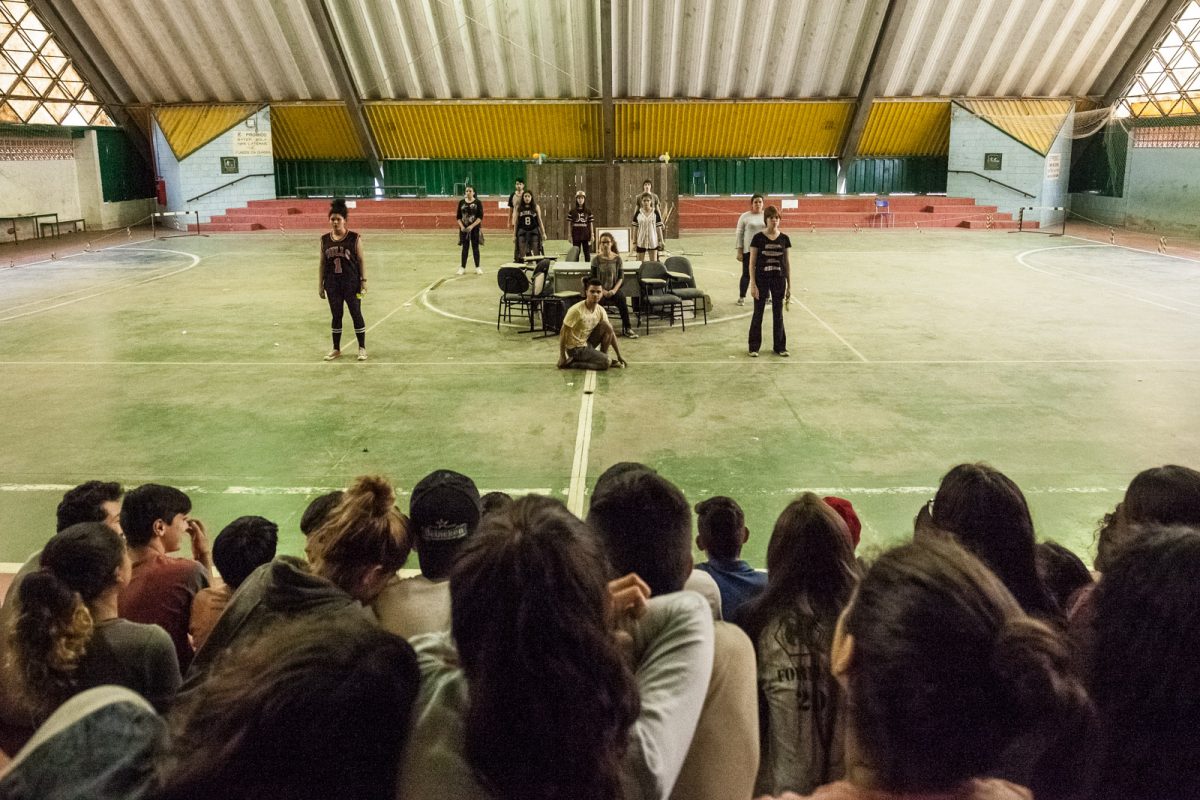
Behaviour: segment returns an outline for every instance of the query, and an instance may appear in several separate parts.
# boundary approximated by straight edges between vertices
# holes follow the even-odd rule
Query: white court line
[[[494,322],[467,317],[455,314],[441,309],[433,305],[429,299],[429,292],[435,287],[431,286],[421,294],[421,299],[424,306],[429,310],[444,317],[461,321],[475,323],[483,324],[491,326],[497,324]],[[529,329],[529,325],[518,325],[507,322],[502,322],[499,324],[503,327],[522,329]],[[434,286],[444,281],[444,279],[434,283]],[[454,280],[458,278],[451,278],[448,280]]]
[[[567,508],[582,519],[584,512],[583,505],[588,457],[592,432],[592,418],[597,377],[597,372],[589,370],[585,375],[569,488],[568,493]]]
[[[807,359],[792,357],[782,362],[767,358],[765,363],[777,363],[781,368],[789,365],[846,365],[865,366],[978,365],[982,366],[1005,365],[1180,364],[1200,363],[1200,357],[1152,359],[1134,358],[1092,359],[1005,359],[983,360],[959,359],[901,359],[862,361],[853,359]],[[40,360],[6,361],[0,360],[0,367],[136,367],[159,366],[240,368],[285,367],[324,367],[328,362],[318,361],[247,361],[233,362],[211,361],[46,361]],[[553,367],[552,360],[480,361],[456,360],[428,362],[373,359],[359,366],[446,367]],[[747,366],[745,354],[740,348],[737,355],[729,355],[725,359],[695,360],[676,359],[631,361],[631,365],[662,366],[715,366],[728,365]]]
[[[1081,241],[1091,242],[1096,246],[1121,248],[1135,252],[1187,261],[1193,263],[1200,263],[1200,259],[1190,257],[1152,251],[1142,249],[1120,244],[1109,243],[1077,235],[1069,234],[1064,234],[1065,238],[1075,239]]]
[[[868,359],[839,334],[829,325],[802,302],[792,297],[791,302],[796,303],[823,326],[844,345],[850,350],[864,363],[869,363]]]
[[[409,306],[418,298],[425,294],[440,283],[442,279],[438,279],[414,295],[408,300],[402,303],[386,315],[368,327],[364,334],[369,333],[404,307]]]
[[[1112,245],[1094,244],[1044,248],[1025,251],[1017,255],[1018,262],[1032,270],[1060,277],[1059,271],[1091,281],[1107,284],[1131,291],[1199,308],[1200,304],[1175,297],[1081,272],[1057,265],[1052,266],[1055,272],[1033,266],[1024,260],[1025,256],[1042,252],[1071,249],[1107,248]],[[1190,312],[1164,305],[1133,295],[1122,295],[1127,297],[1185,314]]]
[[[191,270],[201,262],[202,257],[182,251],[163,249],[138,248],[130,247],[129,250],[142,250],[159,253],[163,252],[186,256],[192,259],[192,263],[187,266],[174,271],[112,287],[87,295],[30,311],[4,317],[0,317],[0,323],[22,318],[46,312],[51,310],[70,305],[110,293],[119,289],[143,285]]]

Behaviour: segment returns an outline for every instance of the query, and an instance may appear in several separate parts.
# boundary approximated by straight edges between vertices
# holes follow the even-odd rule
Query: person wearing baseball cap
[[[421,575],[405,578],[395,575],[372,605],[383,629],[407,638],[423,633],[448,630],[450,625],[449,579],[451,568],[461,547],[476,530],[482,513],[480,495],[474,482],[463,474],[449,470],[436,470],[417,483],[412,492],[410,507],[410,528],[421,571]]]

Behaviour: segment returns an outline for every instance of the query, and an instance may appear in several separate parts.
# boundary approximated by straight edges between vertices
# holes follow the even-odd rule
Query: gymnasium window
[[[1181,10],[1118,105],[1117,116],[1122,117],[1142,118],[1200,116],[1200,0],[1190,0]],[[1146,134],[1162,135],[1166,141],[1181,141],[1180,136],[1167,135],[1165,127]],[[1137,144],[1135,139],[1135,146],[1176,147],[1195,147],[1194,141],[1186,144]]]

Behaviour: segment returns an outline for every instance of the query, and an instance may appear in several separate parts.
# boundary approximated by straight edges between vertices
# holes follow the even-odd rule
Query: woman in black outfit
[[[482,204],[476,197],[474,187],[466,186],[464,199],[459,201],[457,209],[456,218],[459,229],[459,240],[461,247],[461,256],[460,267],[457,274],[462,276],[465,272],[468,249],[472,250],[476,275],[481,275],[479,247],[483,242],[482,230],[483,212]]]
[[[331,204],[329,215],[332,231],[322,236],[319,266],[319,297],[328,300],[331,312],[332,349],[323,360],[331,361],[341,356],[340,346],[342,330],[343,304],[348,307],[355,326],[355,332],[359,346],[357,360],[364,361],[368,358],[365,343],[366,327],[361,311],[361,296],[367,291],[361,236],[345,227],[348,214],[345,200],[335,199]]]
[[[540,209],[531,192],[525,189],[520,203],[516,210],[516,237],[519,255],[522,259],[530,255],[538,255],[542,253],[542,247],[545,237],[544,227],[540,214]]]
[[[585,192],[581,189],[577,191],[574,202],[569,206],[568,213],[569,237],[573,245],[579,247],[584,261],[591,261],[591,245],[594,229],[594,215],[587,205]]]

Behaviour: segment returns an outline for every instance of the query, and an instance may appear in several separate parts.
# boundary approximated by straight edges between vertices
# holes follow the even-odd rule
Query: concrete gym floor
[[[1136,471],[1165,463],[1200,464],[1200,282],[1196,262],[1071,238],[966,231],[824,231],[792,230],[795,301],[786,315],[790,360],[770,353],[769,312],[761,358],[745,355],[749,309],[735,306],[737,274],[729,233],[686,235],[671,247],[688,255],[715,305],[707,326],[689,320],[686,332],[656,322],[652,335],[620,344],[631,368],[586,379],[584,373],[555,370],[556,341],[496,328],[496,271],[510,245],[491,232],[483,250],[486,275],[454,277],[459,255],[451,235],[364,232],[370,291],[364,303],[370,361],[356,364],[349,316],[344,359],[328,364],[328,310],[316,287],[317,235],[256,234],[140,241],[0,271],[0,398],[7,416],[0,456],[0,563],[20,562],[53,532],[53,510],[64,488],[89,478],[172,483],[188,490],[212,537],[235,516],[260,513],[281,524],[281,552],[300,553],[299,516],[310,497],[365,472],[383,472],[395,481],[407,510],[407,490],[429,470],[445,467],[471,474],[482,490],[550,492],[585,510],[586,492],[602,469],[619,460],[645,461],[679,485],[693,503],[713,494],[733,495],[746,510],[752,535],[745,556],[761,567],[773,520],[791,498],[804,489],[849,498],[864,522],[862,553],[903,540],[946,469],[961,461],[986,460],[1015,479],[1029,498],[1039,535],[1065,543],[1091,559],[1096,520],[1113,506]]]

